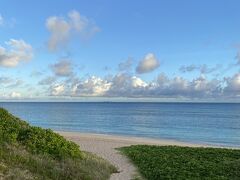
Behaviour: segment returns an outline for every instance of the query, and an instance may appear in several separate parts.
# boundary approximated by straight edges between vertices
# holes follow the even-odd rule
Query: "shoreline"
[[[63,131],[54,130],[54,132],[58,133],[64,136],[69,136],[77,138],[79,137],[84,138],[93,138],[101,140],[110,141],[116,141],[132,143],[136,144],[155,145],[165,145],[194,147],[204,147],[217,148],[236,149],[240,149],[240,146],[228,145],[219,144],[215,144],[200,142],[187,141],[171,139],[163,138],[145,137],[141,136],[139,137],[130,135],[114,134],[101,133],[87,132],[67,131],[61,130]]]
[[[184,141],[170,139],[158,138],[141,137],[126,135],[105,134],[97,133],[79,132],[63,131],[53,131],[63,136],[68,138],[75,139],[91,139],[108,142],[113,142],[113,141],[121,143],[133,144],[137,144],[156,145],[168,145],[179,146],[198,147],[205,147],[224,148],[232,148],[230,147],[226,147],[222,146],[212,145],[201,143],[186,142]]]

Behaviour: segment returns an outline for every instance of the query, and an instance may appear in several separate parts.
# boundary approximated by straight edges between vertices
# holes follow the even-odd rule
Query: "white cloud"
[[[63,95],[65,90],[65,88],[64,84],[56,84],[52,86],[51,89],[51,95],[56,96]]]
[[[81,16],[76,10],[72,10],[72,11],[68,13],[69,20],[69,24],[70,24],[72,28],[79,32],[80,32],[85,29],[87,25],[88,27],[89,21],[86,17]]]
[[[116,76],[109,78],[105,79],[99,78],[101,77],[91,76],[91,77],[84,80],[79,80],[77,81],[75,80],[71,87],[72,87],[72,91],[71,91],[73,96],[104,96],[108,97],[115,96],[132,96],[131,92],[138,91],[136,90],[141,90],[148,86],[148,84],[138,77],[134,76],[132,77],[126,74],[117,74]]]
[[[196,98],[205,98],[220,97],[218,96],[222,93],[222,89],[219,86],[221,82],[215,79],[209,81],[203,76],[201,76],[192,80],[188,80],[181,77],[176,77],[172,78],[172,79],[163,74],[162,74],[158,76],[157,82],[150,93],[154,98],[154,96],[163,97],[175,97]]]
[[[211,80],[207,80],[206,77],[202,76],[201,76],[197,78],[193,80],[192,80],[191,84],[191,88],[192,88],[190,93],[193,92],[192,97],[196,96],[205,97],[220,97],[221,93],[222,94],[221,81],[220,81],[216,79]]]
[[[155,57],[155,55],[151,53],[150,53],[146,55],[143,60],[140,61],[136,69],[136,72],[140,74],[145,73],[151,72],[158,68],[160,64],[159,60]]]
[[[65,86],[71,87],[71,91],[68,91],[67,95],[78,96],[93,96],[116,97],[184,97],[191,98],[210,97],[219,95],[222,90],[218,89],[219,81],[216,80],[208,81],[205,77],[201,76],[191,81],[186,80],[181,77],[175,77],[171,79],[163,74],[159,75],[155,82],[148,83],[136,76],[131,76],[125,73],[121,73],[112,77],[105,79],[98,77],[93,76],[84,80],[78,80],[73,78],[72,83],[70,79],[65,83]]]
[[[11,92],[9,96],[11,98],[20,98],[21,97],[21,93],[17,92]]]
[[[46,21],[46,26],[50,33],[50,37],[48,41],[48,48],[50,51],[54,51],[60,49],[64,47],[68,44],[68,42],[73,35],[77,35],[84,36],[88,37],[99,31],[99,28],[92,22],[87,18],[83,16],[81,16],[79,12],[74,10],[73,10],[68,13],[68,17],[64,18],[65,17],[53,16],[49,17]]]
[[[65,44],[69,39],[70,34],[69,33],[71,27],[70,26],[67,21],[60,17],[52,16],[54,17],[49,17],[46,22],[46,26],[49,31],[50,31],[51,35],[48,41],[48,47],[51,51],[55,50],[60,47],[65,45]]]
[[[73,88],[73,95],[76,96],[104,96],[107,91],[111,88],[111,82],[109,82],[98,77],[92,76],[84,81],[77,83]]]
[[[132,84],[132,79],[130,75],[125,73],[121,73],[116,75],[110,79],[108,80],[112,83],[111,87],[107,93],[108,96],[117,96],[122,97],[128,95],[126,94],[130,95],[131,93],[131,89],[133,82]]]
[[[240,96],[240,73],[235,74],[233,77],[231,77],[225,78],[226,84],[226,86],[224,90],[225,94],[225,95],[234,96]]]
[[[32,47],[31,45],[26,43],[25,41],[21,40],[10,39],[9,41],[5,43],[8,47],[9,48],[5,48],[1,46],[0,47],[0,66],[7,67],[14,67],[18,65],[21,61],[27,61],[33,58],[33,52]]]
[[[131,78],[132,82],[132,87],[136,88],[141,87],[146,87],[149,85],[141,79],[135,76],[134,76]]]
[[[158,84],[161,86],[166,85],[164,84],[169,83],[169,79],[164,73],[160,73],[162,74],[159,74],[156,81],[157,81],[157,85]]]
[[[154,80],[149,82],[145,81],[139,77],[135,76],[125,73],[119,73],[114,76],[108,76],[104,78],[93,76],[87,78],[81,79],[73,75],[66,79],[61,79],[62,82],[45,84],[49,87],[49,94],[55,96],[62,96],[87,97],[120,97],[143,98],[169,98],[200,99],[213,99],[238,98],[240,97],[240,73],[235,74],[234,76],[225,78],[220,80],[218,79],[208,79],[203,75],[189,80],[182,77],[178,76],[171,78],[162,73]]]
[[[73,73],[73,69],[72,64],[70,61],[71,60],[60,60],[60,61],[52,65],[51,66],[52,69],[56,76],[69,76]]]
[[[108,92],[105,93],[105,95],[111,97],[111,96],[116,97],[131,97],[136,96],[136,97],[142,94],[147,89],[149,85],[144,81],[140,78],[135,76],[130,76],[129,74],[125,73],[121,73],[116,75],[115,76],[108,80],[111,84],[111,87]]]

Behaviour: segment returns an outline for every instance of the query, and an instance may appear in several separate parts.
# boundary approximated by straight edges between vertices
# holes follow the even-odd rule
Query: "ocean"
[[[107,134],[142,137],[168,139],[186,142],[231,147],[240,147],[240,104],[234,103],[138,103],[98,102],[95,103],[91,102],[31,102],[1,102],[0,106],[5,108],[15,115],[35,126],[39,126],[45,128],[50,128],[54,130],[61,131],[83,132]]]

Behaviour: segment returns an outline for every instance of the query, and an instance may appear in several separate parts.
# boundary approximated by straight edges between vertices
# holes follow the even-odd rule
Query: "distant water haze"
[[[111,134],[144,137],[170,139],[194,143],[201,143],[211,145],[234,147],[240,147],[240,104],[235,103],[115,103],[103,103],[99,102],[95,103],[72,103],[66,102],[50,103],[40,102],[42,103],[32,102],[6,102],[0,104],[0,106],[9,110],[10,112],[33,125],[60,131],[66,131]]]

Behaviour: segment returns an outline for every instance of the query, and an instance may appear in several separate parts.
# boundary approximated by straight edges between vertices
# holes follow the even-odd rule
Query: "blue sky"
[[[1,99],[72,99],[76,100],[87,97],[96,98],[138,98],[152,99],[199,100],[225,100],[230,101],[239,99],[240,95],[240,23],[239,19],[240,13],[238,9],[240,2],[236,0],[225,1],[217,0],[208,1],[176,0],[162,1],[128,0],[118,1],[96,0],[85,1],[75,0],[32,1],[2,0],[0,7],[0,95]]]

